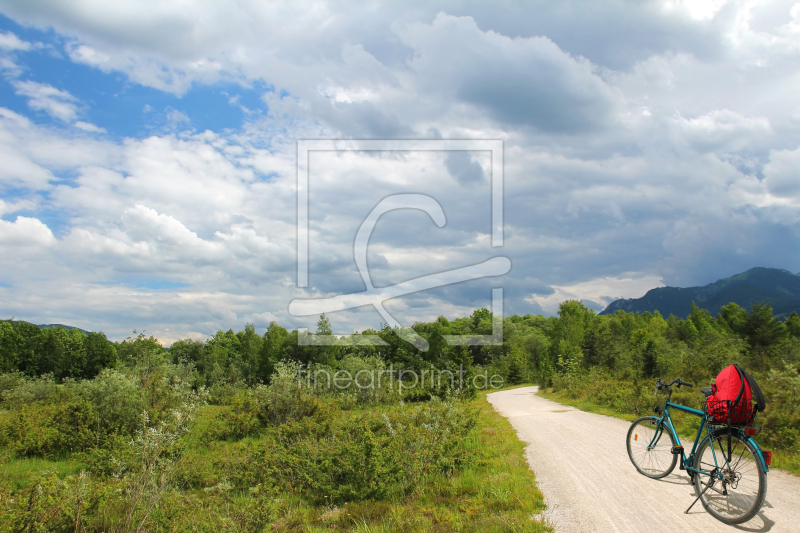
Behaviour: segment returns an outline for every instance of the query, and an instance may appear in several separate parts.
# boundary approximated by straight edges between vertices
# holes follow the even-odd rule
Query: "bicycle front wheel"
[[[755,449],[746,438],[735,430],[730,438],[730,457],[728,453],[728,433],[726,428],[713,433],[699,445],[695,460],[695,468],[702,471],[694,476],[695,488],[705,509],[714,517],[727,524],[740,524],[752,519],[760,510],[766,495],[767,483],[766,474]]]
[[[640,417],[632,423],[627,435],[627,449],[630,460],[639,472],[648,477],[655,479],[663,478],[672,472],[677,462],[677,455],[672,454],[672,447],[676,445],[672,432],[663,424],[659,425],[659,419],[652,416]]]

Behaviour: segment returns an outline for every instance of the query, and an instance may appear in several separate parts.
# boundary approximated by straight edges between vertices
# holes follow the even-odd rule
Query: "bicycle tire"
[[[705,510],[721,522],[732,525],[744,523],[753,518],[760,510],[765,500],[767,488],[767,477],[757,450],[735,429],[731,437],[731,462],[726,461],[728,429],[718,429],[700,443],[695,458],[695,468],[715,473],[719,470],[717,464],[723,464],[724,480],[716,480],[708,486],[712,478],[711,474],[695,474],[694,479],[695,489]],[[712,445],[717,459],[716,463],[711,452]],[[722,483],[722,491],[715,487]]]
[[[660,479],[670,474],[676,466],[678,457],[672,453],[672,447],[677,446],[672,433],[663,425],[657,430],[661,432],[654,447],[649,450],[649,443],[653,440],[659,419],[653,416],[646,416],[638,419],[633,422],[627,434],[626,444],[629,457],[638,472],[652,479]]]

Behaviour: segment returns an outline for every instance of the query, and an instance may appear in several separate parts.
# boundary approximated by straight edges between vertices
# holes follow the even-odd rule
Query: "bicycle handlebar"
[[[694,387],[694,384],[683,381],[679,378],[670,383],[663,382],[658,377],[655,389],[654,395],[657,395],[658,391],[664,388],[668,390],[671,396],[672,390],[672,386],[674,385],[678,387],[685,386],[690,388]]]

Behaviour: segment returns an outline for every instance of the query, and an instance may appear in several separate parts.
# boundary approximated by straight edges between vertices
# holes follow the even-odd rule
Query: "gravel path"
[[[706,533],[732,530],[800,533],[800,478],[781,471],[769,471],[766,501],[760,513],[752,520],[739,526],[727,526],[708,515],[699,501],[687,515],[683,513],[696,497],[687,475],[677,467],[671,475],[661,480],[653,480],[638,474],[627,455],[625,440],[630,423],[615,418],[585,412],[536,396],[537,387],[527,387],[489,394],[488,399],[499,413],[508,418],[516,430],[520,439],[528,444],[526,454],[548,506],[544,516],[557,533],[586,532],[699,532]]]

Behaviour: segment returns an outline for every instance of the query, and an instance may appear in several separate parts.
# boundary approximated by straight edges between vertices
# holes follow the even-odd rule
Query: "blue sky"
[[[615,298],[640,296],[657,285],[701,285],[758,266],[800,270],[800,4],[787,0],[691,0],[523,2],[391,2],[356,7],[344,2],[241,2],[226,4],[203,0],[113,5],[95,0],[0,2],[0,314],[40,323],[63,323],[123,338],[135,327],[169,342],[253,323],[261,330],[274,320],[288,327],[313,327],[315,319],[290,316],[287,305],[293,298],[330,296],[363,289],[353,257],[353,236],[366,215],[384,196],[410,192],[428,194],[442,204],[448,223],[439,229],[422,213],[400,212],[383,215],[370,241],[369,263],[375,284],[387,285],[505,255],[513,262],[510,274],[401,297],[386,306],[403,323],[464,315],[489,304],[491,287],[505,288],[505,313],[555,313],[563,299],[578,298],[599,310]],[[296,286],[296,152],[298,139],[503,139],[505,179],[505,244],[492,249],[489,238],[490,165],[485,153],[317,153],[310,158],[310,287]],[[378,326],[381,317],[368,308],[331,315],[339,333]]]
[[[39,45],[20,54],[21,74],[16,78],[55,87],[72,95],[80,102],[78,114],[83,120],[106,130],[110,137],[117,140],[127,137],[139,138],[170,130],[169,114],[176,111],[189,119],[177,125],[199,131],[207,130],[217,131],[240,128],[244,120],[266,112],[266,106],[260,95],[273,89],[261,79],[246,83],[219,82],[208,84],[199,84],[184,94],[178,95],[132,82],[123,73],[105,72],[71,60],[63,49],[70,41],[52,30],[26,27],[5,16],[0,16],[0,32],[15,34],[19,39]],[[30,110],[27,97],[12,86],[13,78],[6,77],[3,81],[0,105],[18,113],[28,116],[39,124],[60,125],[58,119],[43,111]]]

